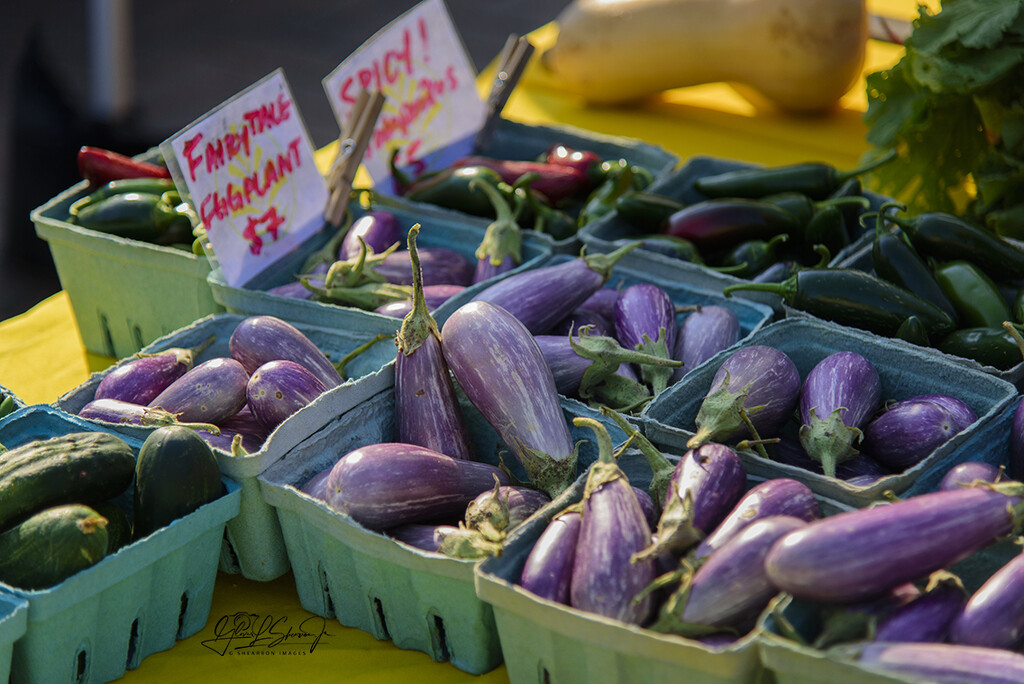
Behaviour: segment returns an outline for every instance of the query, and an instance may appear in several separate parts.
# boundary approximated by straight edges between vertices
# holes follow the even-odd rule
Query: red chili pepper
[[[602,180],[604,174],[601,169],[602,158],[594,152],[574,149],[559,143],[551,145],[546,154],[545,161],[550,164],[566,166],[576,169],[596,181]]]
[[[111,181],[126,178],[151,177],[164,178],[170,178],[169,171],[163,166],[143,161],[137,161],[123,154],[95,147],[84,146],[79,149],[77,158],[78,166],[81,174],[89,183],[91,187],[99,187]]]
[[[531,188],[553,203],[586,191],[593,185],[587,175],[572,167],[535,161],[503,160],[480,156],[469,156],[456,160],[452,167],[483,166],[493,169],[501,175],[503,181],[512,185],[522,176],[528,173],[538,173],[537,179],[531,184]]]

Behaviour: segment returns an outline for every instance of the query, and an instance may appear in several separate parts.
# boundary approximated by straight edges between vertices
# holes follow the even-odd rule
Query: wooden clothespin
[[[525,38],[512,33],[508,38],[498,58],[496,75],[487,102],[485,120],[474,141],[474,149],[479,151],[487,145],[503,109],[522,74],[535,47]]]
[[[356,172],[365,154],[369,141],[385,100],[385,96],[378,91],[361,90],[356,102],[349,116],[346,128],[339,137],[338,150],[328,175],[329,198],[325,210],[325,221],[338,228],[343,221]]]

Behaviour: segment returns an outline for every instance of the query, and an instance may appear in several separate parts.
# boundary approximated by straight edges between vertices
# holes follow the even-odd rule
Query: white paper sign
[[[351,109],[362,89],[381,91],[387,97],[362,163],[379,191],[394,194],[389,163],[392,150],[399,148],[397,163],[417,175],[425,170],[440,168],[471,152],[473,139],[485,120],[485,104],[480,98],[475,84],[476,72],[443,0],[425,0],[380,30],[323,80],[323,85],[341,129],[346,129]]]
[[[226,281],[233,286],[242,286],[324,225],[323,215],[328,196],[326,184],[315,163],[312,144],[282,71],[278,69],[221,105],[160,145],[179,191],[188,196],[205,227],[212,248]]]

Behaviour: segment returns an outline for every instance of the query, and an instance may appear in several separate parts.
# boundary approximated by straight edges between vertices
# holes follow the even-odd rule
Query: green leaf
[[[916,23],[911,37],[907,42],[907,47],[928,54],[936,54],[955,43],[974,49],[987,49],[996,47],[1005,37],[1006,32],[1013,26],[1024,5],[1017,0],[943,0],[940,13],[932,15],[922,15]]]
[[[959,46],[945,50],[941,54],[929,55],[916,51],[908,50],[907,55],[910,70],[909,81],[916,82],[938,94],[955,93],[968,96],[978,90],[994,86],[1018,73],[1024,58],[1024,43],[1004,45],[985,50],[978,50]]]

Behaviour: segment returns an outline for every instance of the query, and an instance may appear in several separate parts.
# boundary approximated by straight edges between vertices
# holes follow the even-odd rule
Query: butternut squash
[[[541,63],[562,87],[592,103],[622,104],[674,88],[723,81],[732,83],[755,102],[762,98],[788,112],[817,112],[830,109],[858,78],[864,62],[868,28],[865,0],[574,0],[556,18],[558,33],[554,45],[542,54]]]

